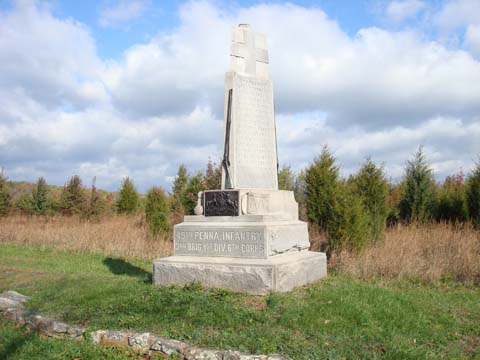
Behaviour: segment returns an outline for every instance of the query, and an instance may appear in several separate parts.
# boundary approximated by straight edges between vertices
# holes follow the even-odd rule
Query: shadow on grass
[[[16,357],[17,353],[28,341],[32,340],[35,336],[33,332],[26,332],[28,333],[24,333],[21,335],[17,336],[13,339],[5,346],[3,350],[0,350],[0,359],[4,360],[17,358]]]
[[[141,268],[131,264],[129,262],[122,259],[118,259],[107,257],[102,262],[109,268],[110,272],[116,275],[126,275],[143,279],[147,282],[152,282],[152,274],[149,272]]]

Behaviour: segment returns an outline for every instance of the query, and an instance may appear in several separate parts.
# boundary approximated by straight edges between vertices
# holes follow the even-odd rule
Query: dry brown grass
[[[423,225],[398,226],[388,230],[384,241],[369,248],[360,254],[353,254],[345,252],[332,257],[331,266],[343,273],[366,279],[378,276],[391,279],[420,279],[427,282],[434,282],[444,279],[453,279],[466,284],[480,284],[480,232],[473,229],[470,225],[431,224]]]
[[[480,232],[475,230],[469,225],[456,226],[447,224],[431,224],[427,225],[398,226],[388,230],[384,241],[374,245],[359,254],[345,252],[334,254],[330,260],[330,267],[342,273],[365,279],[380,277],[391,279],[413,278],[433,282],[446,278],[451,278],[467,284],[480,284]],[[36,217],[13,216],[0,219],[0,242],[55,248],[62,251],[84,253],[99,253],[109,256],[146,259],[150,260],[158,257],[167,256],[172,253],[172,238],[171,234],[155,239],[149,236],[141,217],[114,216],[98,222],[87,222],[74,217]],[[319,234],[313,243],[322,244],[325,238]]]
[[[74,217],[39,217],[12,216],[0,219],[0,242],[5,242],[26,245],[32,245],[44,247],[53,247],[62,251],[84,253],[99,253],[111,256],[119,257],[138,258],[147,260],[171,254],[172,250],[172,244],[170,235],[163,237],[152,238],[148,233],[141,218],[137,217],[117,216],[110,217],[99,222],[84,221]]]

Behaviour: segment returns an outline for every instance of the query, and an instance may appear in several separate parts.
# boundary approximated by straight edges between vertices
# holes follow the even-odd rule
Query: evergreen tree
[[[372,233],[371,226],[371,218],[364,206],[362,197],[355,193],[355,189],[351,184],[344,182],[340,182],[339,191],[333,212],[334,216],[330,219],[327,228],[328,244],[327,253],[342,249],[348,249],[352,251],[358,251],[362,249],[367,245]]]
[[[63,191],[61,195],[60,204],[60,209],[64,215],[68,215],[79,214],[83,212],[85,208],[85,196],[83,187],[81,179],[78,175],[74,175],[64,187]]]
[[[97,190],[95,183],[96,183],[96,179],[94,176],[92,183],[88,205],[85,210],[84,217],[91,220],[98,220],[104,215],[107,210],[107,204],[105,200],[101,196]]]
[[[198,196],[198,192],[203,191],[204,189],[204,181],[202,173],[198,172],[196,175],[190,176],[186,187],[184,200],[183,207],[185,211],[185,214],[193,214],[194,209],[197,203]]]
[[[180,164],[177,175],[173,183],[172,206],[172,211],[178,213],[184,213],[185,211],[184,205],[186,201],[186,193],[187,185],[189,180],[188,177],[187,170],[184,164]]]
[[[390,226],[394,225],[398,223],[400,219],[399,204],[400,204],[401,190],[402,187],[401,184],[396,184],[388,183],[387,207],[387,224]]]
[[[375,241],[383,238],[388,212],[387,203],[388,187],[384,172],[383,167],[379,167],[368,158],[355,176],[351,178],[353,192],[360,197],[362,205],[368,213],[371,240]]]
[[[165,233],[169,230],[169,205],[165,193],[162,189],[158,187],[154,187],[148,191],[146,198],[145,211],[146,221],[152,234],[155,236],[161,231]]]
[[[278,186],[279,190],[286,190],[293,191],[295,186],[295,175],[291,169],[291,167],[287,165],[283,165],[281,169],[279,170],[278,175]]]
[[[37,182],[36,186],[32,192],[32,197],[33,209],[36,214],[41,215],[45,215],[48,209],[49,203],[48,192],[48,188],[45,179],[42,177],[40,177]]]
[[[437,219],[440,220],[447,221],[462,222],[466,220],[468,216],[468,212],[466,199],[464,185],[464,178],[462,173],[456,175],[447,177],[439,191],[437,211]]]
[[[363,205],[361,197],[355,193],[351,184],[342,180],[339,175],[339,169],[335,164],[335,158],[325,146],[322,152],[306,170],[305,175],[305,187],[307,216],[311,222],[327,235],[327,256],[334,251],[346,248],[353,250],[359,250],[365,246],[370,235],[369,218]]]
[[[120,214],[126,214],[130,215],[135,213],[139,205],[139,196],[132,180],[128,177],[123,179],[120,191],[119,190],[118,199],[116,204],[117,212]]]
[[[3,167],[0,171],[0,216],[5,216],[9,214],[11,203],[10,204],[11,199],[10,196],[8,183],[8,179],[4,172]]]
[[[339,196],[339,169],[335,164],[335,159],[325,145],[320,156],[315,158],[312,164],[305,170],[305,183],[306,209],[308,218],[312,223],[317,225],[321,231],[328,231],[328,226],[333,220],[335,213]]]
[[[412,160],[407,161],[402,187],[402,192],[400,204],[400,218],[407,221],[416,221],[423,222],[433,218],[435,207],[435,184],[432,171],[427,163],[422,149],[424,148],[420,147]]]
[[[18,197],[14,204],[14,208],[22,214],[25,215],[32,215],[36,212],[35,211],[34,205],[31,193],[24,193]]]
[[[480,159],[476,163],[474,169],[467,179],[466,188],[466,199],[468,210],[469,216],[471,220],[474,224],[480,225]]]
[[[295,178],[294,188],[294,192],[295,200],[297,201],[299,210],[299,219],[303,221],[308,221],[306,206],[306,183],[305,179],[306,177],[306,173],[303,169]]]
[[[221,187],[221,166],[214,163],[209,159],[207,166],[206,173],[205,171],[204,184],[205,182],[204,189],[207,190],[219,190]]]

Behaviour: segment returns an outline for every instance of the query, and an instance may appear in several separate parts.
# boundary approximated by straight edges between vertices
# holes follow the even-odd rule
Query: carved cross
[[[234,31],[232,39],[231,50],[231,56],[245,60],[244,61],[244,67],[243,72],[249,75],[257,76],[257,62],[265,64],[269,64],[268,53],[265,43],[265,37],[261,34],[255,32],[246,24],[241,24],[232,31]]]

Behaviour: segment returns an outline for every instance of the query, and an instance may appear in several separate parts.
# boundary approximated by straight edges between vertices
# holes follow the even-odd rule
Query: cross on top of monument
[[[268,66],[269,61],[265,35],[256,32],[247,24],[240,24],[232,28],[232,41],[230,54],[231,56],[231,71],[246,75],[269,79]]]

